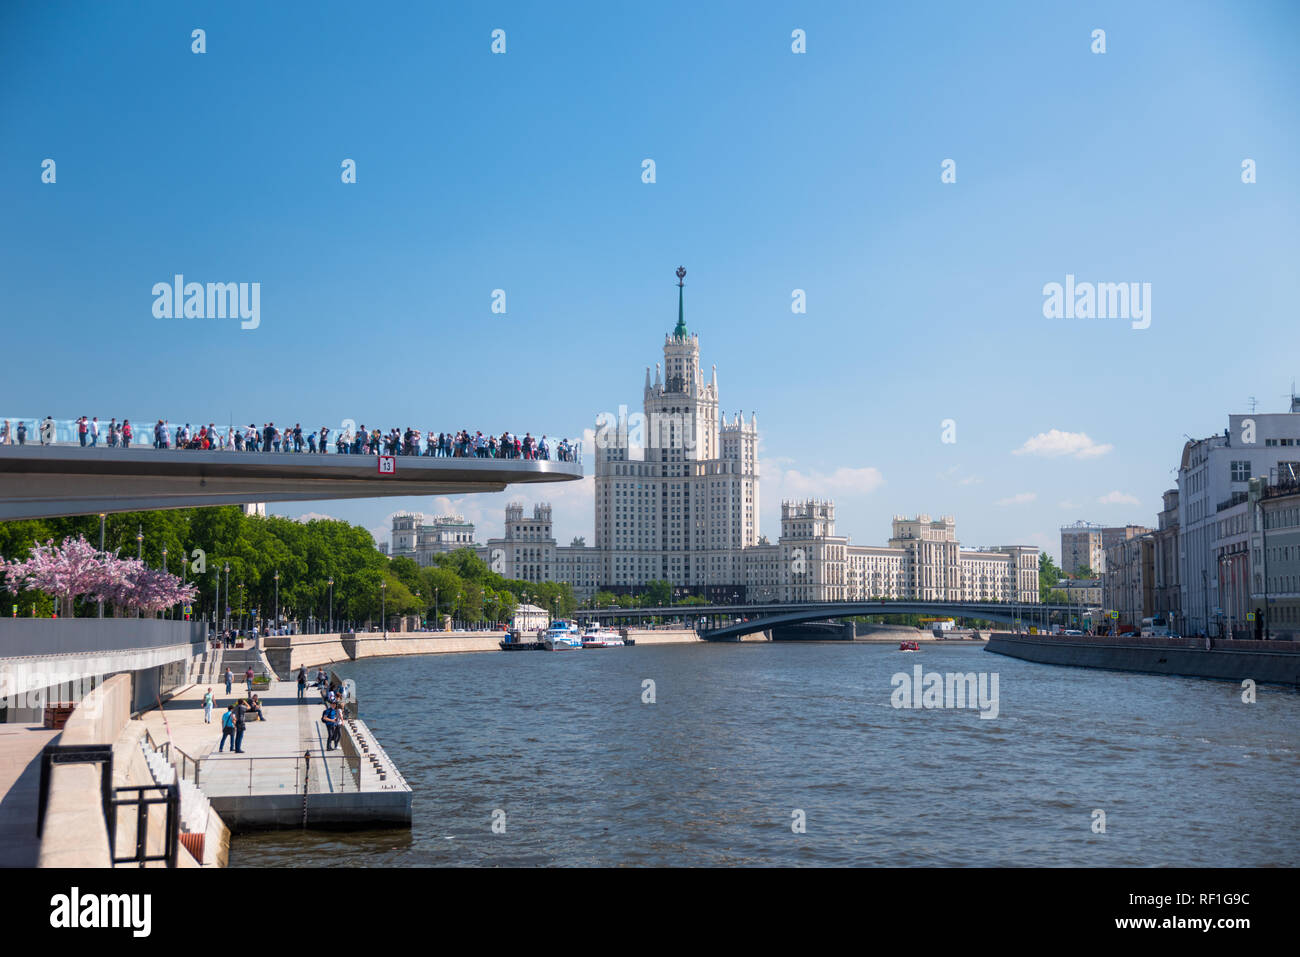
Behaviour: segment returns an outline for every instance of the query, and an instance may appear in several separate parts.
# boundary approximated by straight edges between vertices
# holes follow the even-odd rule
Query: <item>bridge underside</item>
[[[1041,604],[1009,605],[999,603],[877,602],[829,603],[752,619],[741,623],[701,632],[701,638],[714,641],[728,641],[776,627],[813,621],[862,616],[895,615],[931,615],[958,618],[971,618],[1015,624],[1022,620],[1042,618],[1054,611],[1078,611],[1074,607]]]
[[[91,448],[29,445],[0,447],[0,520],[22,519],[233,504],[456,494],[500,491],[513,484],[572,481],[582,478],[581,463],[547,460],[452,458],[397,456],[393,474],[379,474],[376,456],[301,453]]]

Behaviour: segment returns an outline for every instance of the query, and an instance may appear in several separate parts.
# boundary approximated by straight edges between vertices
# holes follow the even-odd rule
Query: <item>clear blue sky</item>
[[[700,334],[704,368],[717,363],[724,408],[760,413],[763,531],[775,537],[779,498],[819,490],[839,503],[840,530],[860,542],[884,541],[892,513],[955,513],[963,543],[1031,542],[1057,551],[1057,526],[1075,520],[1152,522],[1184,438],[1220,431],[1253,394],[1264,411],[1282,411],[1297,363],[1300,242],[1300,5],[1289,3],[746,4],[6,4],[0,7],[0,293],[4,308],[2,414],[338,423],[580,434],[600,411],[640,406],[642,379],[675,319],[674,267],[687,265],[687,324]],[[260,281],[262,325],[154,318],[151,286],[180,272],[193,281]],[[1152,322],[1044,319],[1042,287],[1070,273],[1082,280],[1152,283]],[[514,496],[305,504],[284,513],[325,512],[378,529],[394,509],[456,507],[497,532],[505,499],[537,500],[527,488]],[[1012,454],[1031,438],[1057,429],[1112,448],[1084,458]],[[559,538],[592,531],[587,483],[555,495]],[[794,288],[807,290],[807,315],[790,313]],[[957,419],[957,443],[941,443],[941,420]],[[357,161],[357,184],[339,182],[343,159]],[[807,54],[790,52],[792,29],[807,31]],[[507,291],[507,315],[490,312],[494,288]],[[506,30],[507,53],[490,53],[492,29]],[[1241,183],[1242,159],[1256,160],[1258,183]],[[957,183],[940,183],[941,161],[956,160]],[[206,30],[207,53],[191,53],[192,29]],[[641,183],[642,159],[656,160],[657,183]],[[41,183],[43,159],[57,161],[57,183]],[[1106,30],[1106,54],[1090,52],[1093,29]]]

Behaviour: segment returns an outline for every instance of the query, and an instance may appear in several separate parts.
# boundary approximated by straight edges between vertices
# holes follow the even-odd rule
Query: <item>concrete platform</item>
[[[171,741],[173,762],[183,776],[197,784],[232,831],[271,827],[366,825],[410,826],[411,790],[361,719],[345,721],[340,749],[326,750],[326,728],[320,721],[323,708],[318,691],[308,688],[304,702],[298,702],[296,682],[273,682],[265,692],[257,692],[265,708],[266,720],[247,720],[242,754],[218,750],[221,743],[221,715],[227,706],[246,696],[245,686],[237,682],[226,696],[223,683],[212,685],[215,701],[211,724],[204,723],[202,699],[208,685],[193,686],[163,706],[140,716],[157,742]]]

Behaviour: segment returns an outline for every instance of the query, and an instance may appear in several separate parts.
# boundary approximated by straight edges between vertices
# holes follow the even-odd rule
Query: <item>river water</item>
[[[341,675],[355,678],[363,717],[415,790],[411,831],[281,831],[241,836],[232,841],[230,866],[527,866],[538,865],[1299,866],[1300,693],[1262,685],[1249,705],[1235,683],[1052,667],[989,654],[976,645],[924,645],[919,653],[901,653],[894,646],[840,643],[747,643],[655,646],[556,653],[479,653],[379,659],[335,666]],[[997,673],[998,715],[981,719],[978,709],[896,709],[892,677],[918,665],[928,672]],[[654,703],[645,703],[645,679],[653,680]]]

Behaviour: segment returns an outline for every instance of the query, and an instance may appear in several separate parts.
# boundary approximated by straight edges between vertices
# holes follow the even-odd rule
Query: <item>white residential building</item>
[[[1238,595],[1228,595],[1228,588],[1240,589],[1241,569],[1232,556],[1240,554],[1243,530],[1237,514],[1222,515],[1244,500],[1251,477],[1267,477],[1300,465],[1300,397],[1293,397],[1288,413],[1231,414],[1225,433],[1185,443],[1178,476],[1179,493],[1178,502],[1181,602],[1184,619],[1179,628],[1185,634],[1218,633],[1219,616],[1230,617],[1230,609],[1241,605]],[[1221,559],[1231,564],[1231,570],[1221,568]]]

